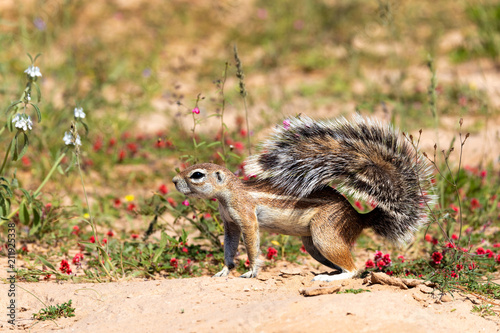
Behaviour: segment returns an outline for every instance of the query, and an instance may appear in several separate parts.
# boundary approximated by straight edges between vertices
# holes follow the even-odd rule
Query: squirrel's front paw
[[[212,277],[226,277],[229,273],[230,270],[229,269],[227,266],[223,266],[225,267],[219,272],[217,273]]]

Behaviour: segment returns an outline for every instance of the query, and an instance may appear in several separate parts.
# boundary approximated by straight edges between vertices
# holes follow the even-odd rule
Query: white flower
[[[31,98],[29,93],[27,93],[27,100],[30,101],[31,101]]]
[[[15,115],[16,116],[12,119],[12,123],[14,123],[15,127],[24,131],[31,130],[32,130],[32,126],[33,124],[30,118],[31,117],[24,114],[19,114],[19,113]]]
[[[81,140],[79,135],[77,134],[76,140],[74,140],[72,133],[68,132],[65,132],[63,139],[64,143],[67,145],[72,145],[81,146]]]
[[[39,67],[38,67],[31,65],[24,71],[24,72],[28,74],[30,76],[34,78],[35,77],[41,77],[42,75],[40,71]]]
[[[84,113],[83,108],[79,107],[81,108],[75,108],[74,110],[74,114],[75,118],[85,118],[86,114]]]

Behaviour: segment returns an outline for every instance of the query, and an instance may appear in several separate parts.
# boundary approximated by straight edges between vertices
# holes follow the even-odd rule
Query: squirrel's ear
[[[216,180],[218,184],[220,184],[224,183],[225,179],[226,179],[226,175],[222,172],[220,171],[216,171],[215,174]]]

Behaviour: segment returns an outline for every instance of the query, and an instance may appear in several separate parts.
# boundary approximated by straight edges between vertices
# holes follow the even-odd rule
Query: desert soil
[[[472,296],[454,292],[453,299],[446,302],[440,301],[440,295],[435,291],[429,294],[432,288],[421,286],[404,290],[391,286],[363,284],[362,278],[328,283],[311,281],[314,275],[311,268],[283,262],[261,273],[257,279],[240,279],[235,274],[226,278],[199,277],[195,278],[140,281],[124,281],[112,283],[79,284],[50,282],[46,283],[19,283],[17,302],[19,308],[17,329],[13,330],[2,315],[0,323],[0,331],[24,331],[33,325],[32,314],[39,311],[43,306],[31,293],[35,295],[48,305],[61,304],[71,299],[76,310],[75,317],[36,323],[30,331],[36,332],[48,332],[56,330],[62,332],[330,332],[334,331],[351,332],[442,332],[446,331],[465,332],[496,332],[500,330],[499,317],[482,317],[471,312],[472,307],[482,301]],[[348,293],[319,295],[306,297],[300,294],[300,289],[339,285],[343,290],[363,288],[370,291],[357,294]],[[5,310],[6,302],[2,296],[1,306]],[[1,290],[0,295],[6,295],[6,290]],[[7,285],[2,284],[0,289],[5,289]]]

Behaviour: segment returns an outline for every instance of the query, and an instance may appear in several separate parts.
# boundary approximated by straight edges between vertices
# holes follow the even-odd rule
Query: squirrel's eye
[[[192,179],[200,179],[205,176],[204,175],[204,174],[200,172],[195,172],[189,177]]]

